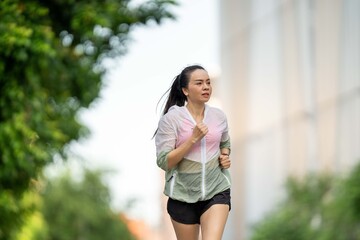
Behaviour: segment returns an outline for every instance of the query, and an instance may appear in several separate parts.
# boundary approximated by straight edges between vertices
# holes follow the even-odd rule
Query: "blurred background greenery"
[[[360,239],[360,164],[357,164],[349,174],[341,176],[337,175],[332,176],[327,174],[309,175],[304,179],[289,178],[286,185],[286,199],[275,209],[262,220],[254,226],[252,240],[264,240],[266,239],[287,240],[355,240]]]
[[[72,176],[71,172],[67,171],[52,179],[46,179],[35,184],[33,191],[28,191],[24,196],[22,202],[22,206],[28,209],[32,209],[31,213],[24,217],[24,223],[14,236],[14,239],[24,240],[33,239],[41,240],[50,239],[87,239],[91,240],[102,239],[122,239],[127,240],[136,239],[130,232],[120,213],[115,212],[110,207],[111,197],[109,189],[103,181],[104,172],[84,169],[82,177],[76,176]]]
[[[117,213],[111,210],[108,189],[102,182],[100,173],[85,170],[83,179],[78,183],[67,174],[57,179],[46,179],[43,175],[44,168],[53,162],[56,157],[67,160],[67,146],[72,142],[87,136],[89,130],[79,122],[77,117],[80,110],[88,107],[99,95],[106,70],[103,63],[107,59],[120,57],[126,53],[131,31],[136,27],[151,24],[161,24],[164,19],[176,19],[168,8],[177,4],[171,0],[154,0],[135,5],[126,0],[88,1],[82,0],[26,0],[1,0],[0,6],[0,166],[0,239],[10,240],[15,239],[120,239],[132,239]]]

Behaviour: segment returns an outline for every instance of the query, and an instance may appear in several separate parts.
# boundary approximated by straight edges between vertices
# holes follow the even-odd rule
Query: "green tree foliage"
[[[358,164],[348,175],[342,178],[334,176],[324,175],[312,175],[301,181],[291,178],[287,182],[287,199],[261,221],[255,225],[251,240],[355,240],[360,239],[360,164]]]
[[[111,209],[110,205],[111,198],[108,187],[102,181],[103,173],[99,171],[94,171],[86,170],[82,179],[76,180],[68,174],[59,177],[54,179],[50,179],[45,188],[43,194],[43,216],[47,224],[48,234],[48,240],[62,240],[83,239],[92,240],[115,239],[131,240],[135,238],[130,234],[126,225],[120,220],[120,216]]]
[[[87,134],[87,129],[78,122],[76,117],[79,110],[88,107],[98,97],[102,84],[102,77],[105,71],[102,63],[104,59],[121,55],[126,53],[129,34],[134,27],[152,22],[158,24],[164,19],[174,18],[167,8],[176,3],[172,0],[151,0],[138,5],[131,4],[129,0],[4,0],[0,0],[0,217],[0,239],[9,239],[10,233],[20,222],[26,208],[21,207],[20,200],[24,192],[28,189],[31,179],[36,179],[43,167],[50,163],[56,153],[65,157],[66,145]]]
[[[29,190],[23,195],[22,204],[29,208],[33,209],[33,211],[28,211],[28,214],[25,215],[24,223],[20,229],[14,235],[11,239],[20,240],[48,240],[48,231],[46,222],[41,211],[43,201],[42,197],[39,193],[41,189],[41,182],[33,183],[33,187]]]

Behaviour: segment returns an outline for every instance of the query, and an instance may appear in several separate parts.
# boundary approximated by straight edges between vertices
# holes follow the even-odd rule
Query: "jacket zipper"
[[[202,184],[201,188],[202,192],[202,199],[205,199],[206,193],[205,195],[206,189],[205,180],[205,176],[206,158],[206,137],[203,137],[201,140],[201,154],[202,172]],[[187,110],[190,120],[192,121],[194,125],[196,125],[196,121],[195,120],[192,116],[190,112]],[[207,112],[207,107],[205,106],[203,122],[205,122],[205,120]]]
[[[205,178],[206,160],[206,142],[205,137],[201,139],[201,153],[202,171],[202,198],[204,201],[206,194],[206,185]]]

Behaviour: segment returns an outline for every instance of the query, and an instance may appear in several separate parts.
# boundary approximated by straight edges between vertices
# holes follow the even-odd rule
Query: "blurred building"
[[[233,206],[229,222],[224,239],[240,240],[249,238],[253,224],[261,219],[284,195],[283,184],[288,175],[303,176],[309,172],[327,171],[337,173],[344,172],[360,159],[360,1],[356,0],[225,0],[220,2],[221,74],[217,88],[221,88],[220,97],[223,101],[222,105],[229,119],[233,148],[232,152]]]

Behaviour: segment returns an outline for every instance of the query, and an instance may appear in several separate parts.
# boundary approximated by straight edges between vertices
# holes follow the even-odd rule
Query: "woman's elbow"
[[[167,170],[171,170],[176,166],[168,161],[167,164]]]
[[[167,171],[172,169],[176,166],[172,164],[167,161],[163,163],[162,164],[158,162],[157,164],[159,168],[160,168],[165,171]]]

